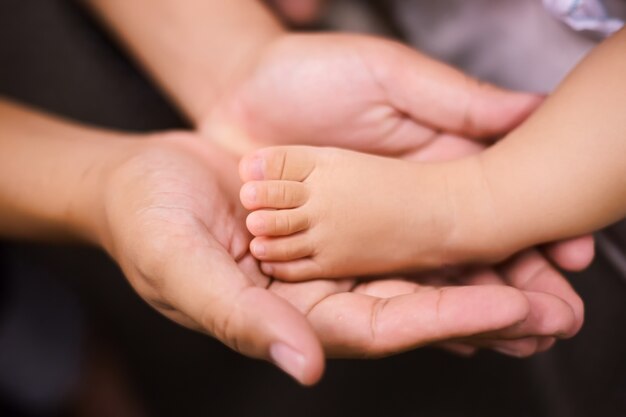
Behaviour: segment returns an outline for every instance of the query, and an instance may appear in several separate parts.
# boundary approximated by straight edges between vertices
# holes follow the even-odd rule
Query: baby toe
[[[314,252],[314,248],[306,233],[302,233],[294,236],[275,238],[257,237],[251,242],[250,247],[252,254],[258,259],[262,261],[281,262],[294,260],[311,256]]]
[[[303,183],[291,181],[253,181],[243,185],[241,190],[240,197],[242,203],[248,210],[255,210],[263,208],[286,209],[296,208],[307,202],[309,193],[307,187]]]
[[[240,174],[241,178],[244,182],[256,180],[279,180],[302,181],[308,177],[315,168],[316,164],[316,155],[315,148],[303,146],[286,146],[282,147],[267,148],[257,151],[243,158],[240,163]]]
[[[282,236],[291,235],[305,230],[310,227],[310,219],[306,214],[298,210],[277,210],[272,211],[257,211],[250,214],[246,221],[247,227],[251,234],[255,236]]]
[[[261,269],[266,275],[271,276],[284,281],[296,282],[316,279],[325,278],[323,269],[312,259],[306,258],[288,262],[263,262],[261,265]]]

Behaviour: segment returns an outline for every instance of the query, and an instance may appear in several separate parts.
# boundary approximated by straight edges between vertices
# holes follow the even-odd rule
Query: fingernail
[[[255,243],[252,247],[253,254],[258,257],[261,257],[265,255],[266,254],[266,250],[265,246],[261,244]]]
[[[270,345],[270,358],[275,365],[301,383],[303,382],[305,363],[305,359],[304,355],[285,344],[280,342]]]
[[[253,179],[257,180],[261,180],[264,179],[264,161],[261,157],[256,157],[251,161],[250,166],[250,175],[251,173]]]

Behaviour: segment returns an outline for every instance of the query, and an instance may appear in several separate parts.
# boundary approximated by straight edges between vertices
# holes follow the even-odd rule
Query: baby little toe
[[[284,262],[311,256],[314,252],[314,248],[309,238],[306,233],[303,233],[292,236],[275,238],[257,237],[251,242],[250,247],[252,254],[258,259],[262,261]]]
[[[305,258],[287,262],[263,262],[261,265],[261,269],[266,275],[271,276],[284,281],[296,282],[315,279],[326,278],[323,270],[317,262],[309,258]]]

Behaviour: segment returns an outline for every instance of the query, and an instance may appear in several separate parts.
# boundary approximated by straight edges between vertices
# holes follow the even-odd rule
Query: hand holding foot
[[[169,134],[132,143],[106,182],[105,203],[107,218],[103,243],[120,264],[136,291],[156,309],[181,324],[214,336],[241,353],[273,361],[301,382],[307,384],[317,382],[323,371],[322,345],[326,355],[340,357],[380,357],[430,344],[450,341],[475,347],[498,347],[503,343],[518,355],[526,355],[546,346],[535,343],[535,336],[548,337],[575,332],[581,323],[580,309],[571,309],[578,299],[557,271],[539,258],[530,264],[541,264],[546,277],[533,281],[534,268],[515,266],[508,274],[519,282],[511,281],[495,276],[488,280],[482,275],[463,273],[455,283],[447,279],[421,286],[411,279],[396,279],[359,283],[352,280],[287,283],[271,280],[260,272],[247,250],[249,239],[243,223],[245,214],[236,201],[238,186],[234,161],[190,134]],[[538,282],[550,283],[550,289],[561,288],[558,296],[529,294],[533,291],[543,291]],[[522,338],[522,342],[500,340]],[[534,285],[524,289],[520,282]]]
[[[535,95],[507,91],[479,82],[400,43],[363,36],[326,34],[304,35],[282,34],[272,41],[253,59],[243,60],[245,68],[236,82],[224,90],[214,106],[198,112],[197,123],[205,134],[227,148],[243,153],[265,146],[297,144],[336,147],[424,161],[456,158],[481,151],[484,145],[468,139],[487,139],[503,135],[523,121],[541,103],[541,98]],[[593,255],[593,241],[591,237],[551,245],[548,252],[557,264],[567,269],[580,270],[590,263]]]
[[[391,184],[400,177],[397,171],[407,169],[412,176],[415,172],[401,162],[333,149],[300,147],[281,147],[258,151],[242,161],[240,168],[242,177],[253,180],[242,188],[241,199],[248,208],[270,207],[274,210],[259,210],[249,216],[248,225],[255,235],[265,236],[254,243],[269,244],[275,256],[292,257],[296,248],[313,249],[323,241],[319,251],[310,251],[314,256],[289,262],[262,262],[265,271],[286,280],[308,279],[325,273],[343,275],[362,268],[371,273],[372,262],[385,269],[395,254],[402,253],[402,245],[395,243],[396,252],[388,259],[384,251],[377,252],[370,249],[383,241],[384,232],[369,245],[367,254],[349,254],[348,258],[341,259],[343,247],[333,247],[333,240],[341,242],[372,230],[370,223],[366,221],[351,229],[355,222],[367,218],[376,204],[394,211],[392,221],[403,222],[395,213],[398,204],[386,206],[390,197],[387,193],[383,202],[362,200],[373,194],[369,181],[383,180],[383,185],[388,185],[386,175],[391,175]],[[577,333],[583,322],[584,310],[582,302],[561,274],[537,250],[529,250],[504,263],[498,270],[484,267],[475,270],[435,272],[410,278],[376,280],[358,284],[352,288],[353,295],[335,294],[334,283],[318,281],[290,284],[274,281],[270,287],[290,295],[299,294],[296,300],[304,298],[304,312],[314,305],[317,312],[333,300],[348,298],[373,308],[380,303],[391,305],[410,298],[428,315],[428,299],[439,296],[442,291],[464,292],[470,290],[464,286],[477,286],[458,301],[463,319],[478,325],[492,314],[500,314],[497,307],[490,312],[481,308],[474,310],[469,305],[473,297],[486,297],[492,286],[513,286],[524,294],[528,303],[528,316],[519,322],[495,331],[480,332],[451,340],[439,339],[442,347],[463,354],[470,354],[481,348],[491,348],[512,356],[526,356],[549,349],[557,338],[570,337]],[[564,265],[573,269],[584,267],[593,256],[593,239],[585,237],[554,246],[560,253],[552,255]],[[342,222],[334,227],[323,226],[344,209],[345,192],[331,192],[346,172],[359,172],[355,189],[348,190],[348,210],[352,215],[337,216]],[[375,355],[380,346],[370,344],[365,337],[351,342],[349,346],[369,345],[368,355]],[[447,148],[457,142],[443,141],[433,153],[444,156],[457,151]],[[345,329],[334,334],[341,334],[339,346],[357,335],[356,328]],[[319,212],[311,203],[314,197],[326,207]],[[299,230],[291,240],[275,236]],[[330,189],[330,193],[314,195],[320,185]],[[317,262],[316,256],[330,267],[325,272]],[[509,296],[501,292],[493,302],[498,303]],[[328,291],[324,300],[317,300],[315,294]],[[350,286],[349,282],[337,280],[337,287]],[[322,224],[317,232],[310,230],[317,226],[312,218]],[[295,290],[309,288],[307,297]],[[408,232],[414,237],[415,231],[402,228],[400,232]],[[355,208],[350,206],[356,201],[365,206]],[[400,320],[388,317],[376,321]],[[377,218],[372,220],[375,227],[381,220]],[[322,171],[321,176],[315,176],[315,169]],[[333,327],[341,326],[342,322],[334,322]],[[355,261],[349,256],[363,256]],[[326,340],[327,349],[334,344]],[[267,177],[275,180],[257,181]],[[278,178],[292,178],[288,182]],[[333,248],[326,252],[326,244]],[[348,228],[347,236],[341,234]]]

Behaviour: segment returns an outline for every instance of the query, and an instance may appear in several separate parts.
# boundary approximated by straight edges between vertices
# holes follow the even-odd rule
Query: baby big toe
[[[314,249],[305,233],[293,236],[277,238],[271,238],[257,237],[251,242],[250,247],[252,254],[258,259],[262,261],[267,261],[280,262],[293,260],[307,257],[313,255]]]
[[[310,224],[309,218],[306,214],[299,210],[278,210],[268,211],[257,211],[250,214],[246,221],[247,227],[251,234],[255,236],[285,236],[294,234],[300,232],[309,228]]]
[[[314,169],[316,164],[314,148],[303,146],[287,146],[281,147],[268,148],[257,151],[243,158],[240,163],[240,175],[243,182],[257,180],[278,180],[301,181],[307,178]]]
[[[248,210],[253,210],[265,208],[284,209],[289,209],[298,207],[304,204],[308,198],[308,189],[303,183],[291,181],[253,181],[243,185],[240,195],[241,202]]]

